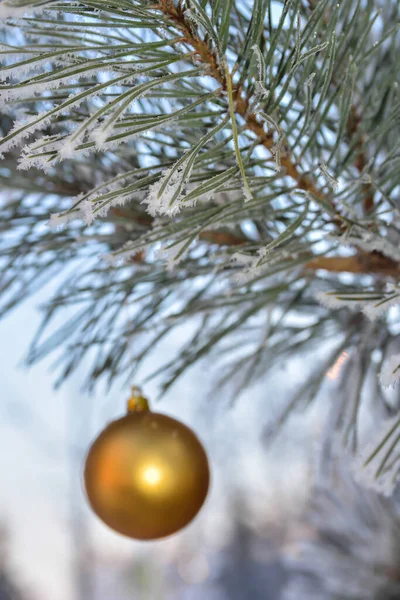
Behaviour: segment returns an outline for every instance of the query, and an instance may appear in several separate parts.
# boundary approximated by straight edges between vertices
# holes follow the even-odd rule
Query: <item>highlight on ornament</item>
[[[210,473],[207,455],[201,443],[191,429],[176,419],[150,410],[148,402],[139,389],[135,387],[127,403],[128,411],[125,416],[110,423],[95,440],[89,449],[84,468],[84,482],[88,501],[96,515],[107,525],[120,534],[139,540],[154,540],[174,534],[190,523],[199,512],[207,496],[210,482]]]

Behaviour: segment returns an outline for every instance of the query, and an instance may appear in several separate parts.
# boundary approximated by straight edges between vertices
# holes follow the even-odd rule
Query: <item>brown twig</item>
[[[344,272],[362,274],[368,274],[373,273],[385,276],[396,277],[400,277],[400,265],[389,258],[377,253],[373,253],[359,252],[358,254],[347,257],[319,257],[312,260],[305,265],[306,269],[316,270],[320,269],[332,272]]]

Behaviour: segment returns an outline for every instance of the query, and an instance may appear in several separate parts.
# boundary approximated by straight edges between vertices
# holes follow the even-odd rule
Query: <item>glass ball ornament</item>
[[[84,471],[84,483],[87,497],[93,511],[105,524],[122,535],[139,540],[154,540],[174,534],[190,523],[198,513],[207,496],[210,479],[209,463],[204,448],[192,430],[179,421],[168,416],[150,411],[147,401],[137,389],[133,388],[132,396],[128,401],[128,414],[110,423],[95,440],[88,451]]]

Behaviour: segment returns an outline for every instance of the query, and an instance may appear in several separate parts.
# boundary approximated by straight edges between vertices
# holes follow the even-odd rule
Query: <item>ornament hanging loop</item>
[[[137,386],[131,386],[131,395],[127,402],[127,412],[130,413],[148,411],[150,410],[149,405],[147,398],[143,396],[141,388]]]

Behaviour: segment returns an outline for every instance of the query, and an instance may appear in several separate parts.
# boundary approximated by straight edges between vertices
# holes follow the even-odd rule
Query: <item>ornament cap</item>
[[[127,402],[127,413],[150,411],[149,403],[146,397],[144,397],[140,388],[136,386],[131,386],[131,395]]]

